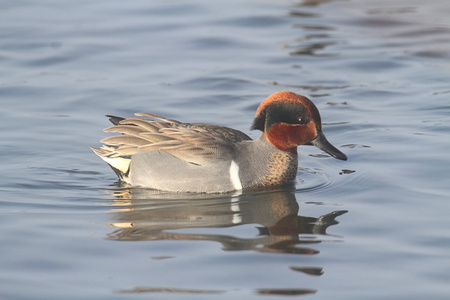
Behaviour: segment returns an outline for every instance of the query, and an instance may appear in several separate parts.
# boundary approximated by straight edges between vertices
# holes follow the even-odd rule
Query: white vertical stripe
[[[239,175],[239,167],[235,161],[233,159],[232,161],[229,170],[230,179],[232,184],[236,191],[237,190],[242,190],[242,186],[241,181]]]

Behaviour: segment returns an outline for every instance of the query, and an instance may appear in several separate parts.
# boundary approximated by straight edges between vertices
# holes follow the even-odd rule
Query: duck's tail
[[[131,156],[122,156],[116,152],[116,148],[112,146],[107,146],[105,145],[100,148],[92,147],[88,147],[91,149],[110,166],[117,175],[121,180],[127,181],[129,173],[130,168]]]

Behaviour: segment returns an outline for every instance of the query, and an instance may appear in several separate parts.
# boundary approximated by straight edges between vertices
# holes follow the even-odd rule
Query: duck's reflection
[[[116,191],[114,203],[115,221],[109,224],[117,229],[109,234],[107,238],[123,241],[154,240],[190,240],[215,241],[221,243],[224,250],[230,251],[245,250],[251,250],[263,252],[273,252],[303,254],[315,254],[319,251],[312,248],[313,244],[320,243],[322,239],[317,235],[326,235],[327,227],[339,223],[334,219],[347,211],[334,211],[319,217],[308,217],[299,215],[299,206],[293,193],[289,191],[273,191],[256,194],[251,194],[220,196],[166,193],[142,189],[122,189]],[[220,233],[216,231],[225,232],[221,228],[244,225],[247,224],[257,224],[258,231],[251,237],[237,237],[233,235]]]

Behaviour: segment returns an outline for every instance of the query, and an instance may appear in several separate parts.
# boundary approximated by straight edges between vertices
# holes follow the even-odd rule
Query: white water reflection
[[[107,235],[109,239],[124,241],[187,240],[200,240],[213,241],[222,244],[222,249],[227,251],[250,250],[262,252],[274,252],[304,254],[316,254],[320,252],[310,247],[322,240],[339,241],[340,237],[327,235],[326,231],[329,226],[337,224],[336,218],[347,211],[333,211],[323,216],[313,217],[299,215],[299,206],[293,193],[289,191],[276,191],[254,194],[246,194],[238,196],[202,196],[190,194],[169,194],[156,191],[135,188],[117,190],[114,194],[117,199],[117,206],[113,202],[114,221],[108,224],[113,227],[119,228]],[[247,238],[240,238],[232,235],[211,233],[211,229],[246,225],[254,224],[256,229],[255,236]],[[196,233],[189,233],[189,229],[197,228]]]

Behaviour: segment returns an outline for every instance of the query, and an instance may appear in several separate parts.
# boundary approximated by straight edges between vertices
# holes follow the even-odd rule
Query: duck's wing
[[[199,165],[216,160],[227,160],[232,159],[235,144],[245,140],[252,140],[247,135],[240,131],[226,127],[197,123],[182,123],[178,121],[161,117],[157,115],[148,113],[136,113],[136,117],[124,119],[119,117],[109,116],[114,126],[105,129],[104,132],[116,132],[122,134],[103,139],[101,142],[107,144],[101,148],[94,148],[95,153],[102,157],[115,158],[122,158],[129,157],[141,151],[163,151],[182,160]]]

